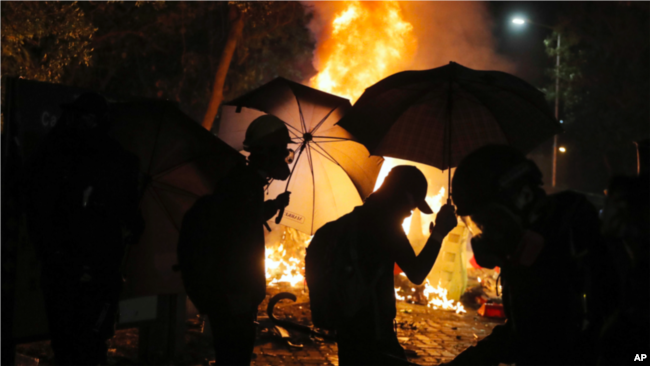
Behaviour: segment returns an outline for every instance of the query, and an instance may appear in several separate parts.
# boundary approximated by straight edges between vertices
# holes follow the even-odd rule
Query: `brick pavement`
[[[502,322],[479,317],[474,310],[468,309],[466,314],[457,314],[447,311],[430,309],[424,306],[397,302],[398,314],[396,319],[399,341],[408,352],[410,361],[422,365],[436,365],[449,361],[465,349],[490,334],[494,326]],[[266,305],[269,297],[282,289],[271,289],[266,301],[260,307],[260,326],[254,352],[256,356],[251,365],[301,365],[338,365],[337,347],[334,342],[312,339],[309,336],[290,330],[292,343],[303,346],[301,348],[291,347],[277,335],[270,320],[265,315]],[[211,337],[207,331],[208,327],[202,327],[198,319],[194,318],[188,321],[185,350],[173,360],[142,361],[138,359],[138,328],[119,330],[116,335],[109,343],[109,363],[115,365],[135,365],[156,364],[179,365],[208,365],[210,360],[215,360]],[[294,304],[282,302],[276,306],[275,316],[279,318],[291,319],[302,324],[310,325],[310,315],[307,294],[293,289],[298,296],[298,301]],[[20,364],[29,365],[45,365],[52,364],[52,353],[48,342],[37,342],[20,346],[18,352],[22,355]]]
[[[408,352],[410,361],[422,365],[435,365],[452,360],[459,353],[491,333],[492,329],[503,321],[489,319],[478,316],[475,310],[469,309],[466,314],[456,314],[452,312],[441,310],[435,310],[419,305],[398,302],[397,331],[399,341]],[[295,343],[301,343],[304,347],[300,349],[294,349],[280,342],[269,340],[256,346],[255,351],[257,358],[253,361],[252,365],[310,365],[314,364],[331,365],[338,365],[337,348],[334,342],[318,342],[291,331]],[[277,313],[290,313],[291,306],[286,306],[278,309]]]

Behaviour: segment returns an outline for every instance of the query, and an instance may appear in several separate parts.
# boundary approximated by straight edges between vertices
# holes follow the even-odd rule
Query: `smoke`
[[[405,19],[413,25],[413,33],[417,41],[417,50],[414,56],[399,65],[400,70],[416,70],[429,69],[445,65],[452,61],[473,69],[494,70],[516,73],[514,63],[497,53],[495,42],[492,36],[492,23],[486,3],[474,2],[455,2],[399,2]],[[322,45],[326,42],[331,31],[331,22],[346,6],[346,2],[302,2],[315,15],[309,26],[317,41],[314,59],[314,66],[318,71],[323,54]]]

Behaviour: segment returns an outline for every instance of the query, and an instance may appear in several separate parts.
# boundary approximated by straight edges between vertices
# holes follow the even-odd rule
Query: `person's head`
[[[108,117],[108,105],[105,99],[97,93],[88,92],[79,96],[74,102],[60,105],[63,111],[61,122],[67,130],[84,139],[95,137],[106,134],[108,132],[110,125]]]
[[[283,121],[276,117],[271,115],[265,115],[257,118],[249,125],[244,142],[244,150],[250,153],[248,159],[250,165],[265,172],[268,177],[279,180],[286,180],[289,176],[290,172],[289,165],[293,159],[293,151],[287,148],[288,143],[292,142],[287,128]]]
[[[393,168],[386,177],[381,187],[369,197],[369,200],[378,202],[390,210],[390,214],[394,214],[400,220],[410,216],[412,211],[417,208],[424,214],[434,213],[425,200],[428,187],[427,180],[421,171],[413,166],[400,165]]]
[[[476,150],[464,158],[457,167],[452,182],[452,197],[458,213],[475,237],[480,237],[491,242],[491,249],[500,255],[506,256],[516,248],[526,228],[533,207],[545,194],[541,188],[542,176],[538,167],[522,153],[514,148],[506,145],[488,145]]]

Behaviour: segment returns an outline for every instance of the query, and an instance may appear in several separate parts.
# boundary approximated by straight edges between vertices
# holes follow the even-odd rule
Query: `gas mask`
[[[473,214],[468,216],[462,216],[461,218],[472,234],[471,244],[477,264],[486,268],[502,267],[509,264],[529,266],[533,264],[545,244],[542,236],[530,230],[525,230],[521,223],[521,219],[504,205],[493,203],[483,207]]]

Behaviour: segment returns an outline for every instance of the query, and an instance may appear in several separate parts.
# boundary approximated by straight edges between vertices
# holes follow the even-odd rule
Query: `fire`
[[[454,304],[454,299],[447,299],[447,289],[441,287],[439,283],[436,288],[432,287],[427,279],[425,283],[425,288],[423,292],[429,301],[427,306],[431,307],[435,309],[453,310],[458,314],[467,312],[459,301]]]
[[[265,251],[266,256],[265,260],[266,272],[266,277],[268,285],[276,285],[280,283],[288,283],[291,287],[304,283],[304,261],[297,258],[304,258],[305,249],[308,245],[313,237],[287,227],[282,236],[282,240],[274,244],[267,245]]]
[[[395,288],[395,296],[397,300],[401,300],[401,301],[405,300],[405,297],[399,295],[399,293],[398,292],[402,289],[400,288]]]
[[[415,51],[416,41],[412,33],[413,26],[403,19],[400,6],[397,1],[379,2],[366,2],[352,1],[346,3],[347,7],[342,12],[338,13],[333,21],[330,37],[318,51],[321,61],[320,73],[310,80],[313,87],[347,98],[353,102],[357,100],[366,88],[387,76],[404,69],[405,63]]]

